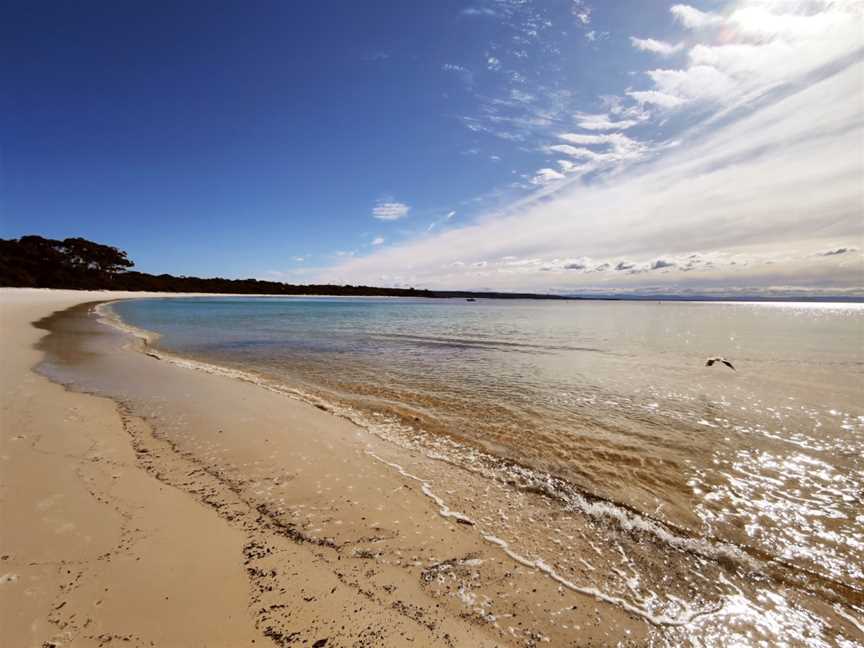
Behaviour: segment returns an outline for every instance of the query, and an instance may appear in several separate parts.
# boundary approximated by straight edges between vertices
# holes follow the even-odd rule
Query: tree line
[[[16,239],[0,239],[0,286],[69,289],[171,292],[197,292],[238,294],[380,296],[467,298],[471,297],[502,298],[564,299],[560,296],[523,293],[418,290],[413,288],[385,288],[381,287],[325,284],[292,284],[254,279],[202,278],[164,274],[154,275],[131,270],[135,265],[124,250],[78,237],[56,240],[29,234]]]

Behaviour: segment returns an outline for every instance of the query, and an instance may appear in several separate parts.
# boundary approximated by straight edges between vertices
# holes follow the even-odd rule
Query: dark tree
[[[0,281],[4,285],[17,286],[77,288],[113,288],[115,276],[134,265],[127,257],[126,253],[113,247],[92,242],[82,238],[69,238],[62,241],[31,235],[15,240],[0,240]]]
[[[128,270],[135,265],[122,250],[80,238],[68,238],[62,241],[31,235],[11,240],[0,239],[0,286],[85,289],[110,289],[136,291],[287,295],[401,296],[422,297],[470,297],[527,298],[555,299],[561,297],[515,293],[474,293],[466,291],[440,291],[344,285],[293,285],[251,278],[235,280],[220,278],[176,277],[168,274],[154,275]]]
[[[77,271],[89,271],[98,273],[103,276],[109,276],[134,266],[133,262],[128,259],[126,252],[113,247],[97,243],[81,238],[67,238],[62,243],[64,255],[67,263]]]

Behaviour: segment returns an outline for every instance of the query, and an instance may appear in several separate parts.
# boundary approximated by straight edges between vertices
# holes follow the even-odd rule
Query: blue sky
[[[2,37],[0,235],[82,236],[125,248],[141,271],[386,285],[574,291],[784,290],[861,292],[863,264],[862,3],[784,0],[591,2],[587,0],[479,0],[462,2],[162,3],[13,4],[3,13]]]

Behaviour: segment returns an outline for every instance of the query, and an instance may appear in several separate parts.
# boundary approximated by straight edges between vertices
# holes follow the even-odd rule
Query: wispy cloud
[[[371,245],[376,246],[383,244],[385,240],[383,237],[379,236],[377,237],[376,237],[371,241]]]
[[[562,173],[550,168],[541,168],[536,172],[535,176],[531,179],[531,183],[536,185],[543,186],[547,185],[553,182],[565,179],[567,177]]]
[[[488,7],[476,7],[472,6],[466,8],[461,11],[462,14],[468,16],[480,16],[493,17],[498,14],[492,9]]]
[[[401,219],[407,215],[411,209],[409,205],[401,202],[397,202],[390,199],[381,199],[375,206],[372,211],[372,216],[377,219],[381,220],[390,221]]]
[[[572,12],[583,25],[587,25],[591,23],[592,8],[583,0],[573,0]]]
[[[581,119],[576,123],[580,128],[593,131],[598,130],[602,131],[613,130],[625,130],[639,124],[637,120],[626,119],[626,120],[615,121],[604,115],[592,115]]]
[[[571,175],[578,173],[584,174],[614,167],[628,163],[632,163],[645,157],[651,151],[651,145],[631,138],[619,132],[602,134],[564,133],[559,135],[559,139],[568,143],[549,145],[547,150],[585,161],[580,165],[559,164],[564,171]]]
[[[389,60],[391,56],[390,52],[380,50],[371,53],[365,56],[364,59],[370,62],[377,62]]]
[[[617,121],[611,118],[609,114],[581,114],[577,115],[577,124],[579,128],[592,131],[625,130],[630,128],[638,124],[640,120],[632,119],[623,119]]]
[[[702,11],[691,6],[683,4],[678,4],[671,7],[670,11],[677,20],[686,27],[693,29],[698,29],[721,24],[724,20],[720,15]],[[778,0],[782,2],[785,0]]]
[[[672,44],[664,41],[657,40],[650,38],[643,39],[635,37],[630,37],[631,44],[635,48],[644,51],[652,52],[664,56],[669,56],[682,50],[685,47],[683,43]]]
[[[470,11],[463,10],[463,15],[480,16],[494,19],[495,33],[471,59],[459,63],[459,68],[446,67],[447,71],[467,75],[461,68],[469,69],[472,75],[466,85],[474,100],[474,108],[457,117],[472,133],[491,136],[517,145],[535,140],[556,126],[571,125],[575,93],[564,89],[559,80],[567,76],[561,62],[562,48],[571,47],[568,43],[570,31],[580,31],[590,40],[601,40],[609,33],[587,28],[591,21],[591,6],[582,0],[550,3],[533,0],[487,0],[471,6]]]
[[[666,286],[677,291],[827,291],[864,294],[864,258],[853,252],[864,247],[864,192],[860,180],[864,172],[859,143],[864,137],[864,94],[861,90],[864,56],[859,30],[864,10],[853,1],[738,0],[711,14],[676,4],[670,17],[691,31],[681,67],[655,68],[647,51],[643,81],[621,91],[619,96],[598,98],[603,112],[573,110],[569,124],[557,114],[532,133],[535,144],[550,160],[530,176],[536,193],[465,224],[383,249],[333,268],[326,277],[335,280],[404,282],[419,286],[598,291],[645,290]],[[532,115],[550,114],[551,95],[533,92]]]
[[[427,226],[426,233],[430,232],[439,226],[445,224],[449,222],[456,216],[456,210],[451,210],[442,217],[440,217],[432,222]]]
[[[674,95],[654,90],[646,91],[627,91],[627,95],[637,101],[640,105],[651,104],[665,108],[676,108],[684,104],[685,100]]]

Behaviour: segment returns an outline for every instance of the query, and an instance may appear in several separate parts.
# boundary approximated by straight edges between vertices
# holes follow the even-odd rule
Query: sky
[[[562,293],[795,294],[864,295],[864,0],[701,0],[686,4],[656,0],[444,0],[408,2],[261,2],[82,3],[7,2],[0,30],[0,236],[80,236],[122,248],[145,272],[426,288],[521,290]]]

